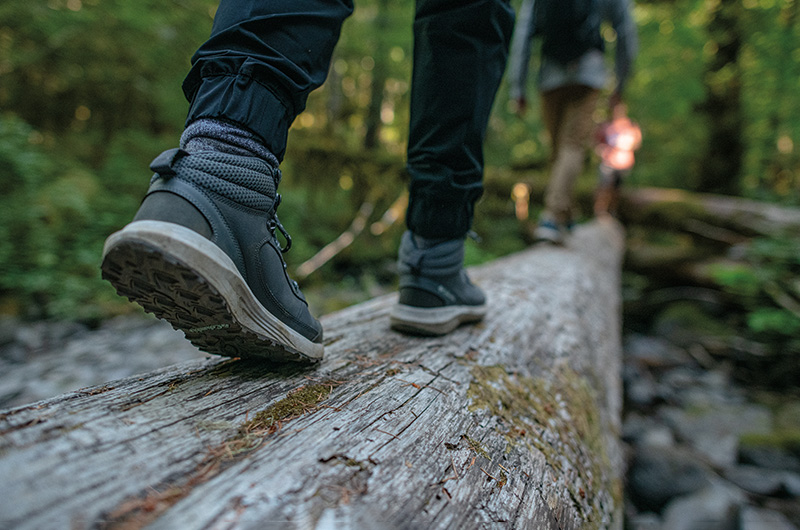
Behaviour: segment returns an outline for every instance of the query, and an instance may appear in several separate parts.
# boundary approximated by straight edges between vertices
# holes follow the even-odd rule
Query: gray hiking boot
[[[557,245],[564,245],[571,234],[573,227],[572,221],[564,223],[559,223],[551,216],[547,215],[543,215],[540,219],[534,231],[534,240],[538,242],[545,242]]]
[[[442,335],[450,332],[461,324],[480,321],[486,315],[486,299],[484,293],[470,281],[463,267],[464,249],[464,239],[444,240],[428,240],[414,235],[408,231],[403,236],[400,247],[398,264],[400,273],[399,300],[390,313],[390,328],[403,332],[422,335]]]
[[[208,151],[194,154],[174,148],[159,155],[150,166],[155,173],[148,192],[133,221],[107,239],[103,252],[102,275],[123,295],[184,332],[188,340],[205,352],[233,357],[258,357],[278,361],[317,361],[323,357],[322,326],[309,313],[306,301],[295,282],[289,278],[282,255],[292,243],[275,214],[281,198],[276,189],[281,173],[259,158]],[[287,248],[282,248],[275,234],[276,228],[286,236]]]

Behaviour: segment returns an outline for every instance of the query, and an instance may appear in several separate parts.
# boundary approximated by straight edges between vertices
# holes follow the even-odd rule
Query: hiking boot
[[[399,300],[390,313],[390,328],[406,333],[435,336],[448,333],[463,323],[480,321],[486,314],[486,299],[482,290],[472,284],[463,267],[464,249],[464,239],[442,240],[429,240],[414,235],[408,230],[403,236],[399,252]]]
[[[281,199],[276,190],[280,172],[259,158],[208,151],[189,153],[180,149],[173,149],[160,154],[149,167],[155,172],[146,196],[133,221],[107,239],[103,250],[102,275],[118,292],[184,332],[189,341],[203,351],[230,357],[257,357],[277,361],[317,361],[323,357],[322,326],[309,313],[306,301],[297,284],[289,278],[282,255],[292,243],[275,214]],[[282,249],[275,233],[276,229],[282,232],[288,243]]]
[[[556,222],[552,217],[546,216],[542,216],[533,232],[534,242],[546,242],[558,245],[563,245],[568,237],[571,233],[573,226],[573,222],[563,223]]]

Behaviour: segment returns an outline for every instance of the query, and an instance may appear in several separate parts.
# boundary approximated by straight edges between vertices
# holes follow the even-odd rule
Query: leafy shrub
[[[772,338],[780,341],[795,339],[800,333],[800,262],[800,239],[797,235],[786,234],[778,237],[757,239],[749,246],[743,263],[732,265],[718,266],[714,272],[714,278],[730,293],[736,296],[746,311],[746,323],[751,332],[764,338]]]

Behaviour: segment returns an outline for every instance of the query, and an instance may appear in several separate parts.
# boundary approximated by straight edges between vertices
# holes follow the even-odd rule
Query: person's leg
[[[277,166],[284,153],[288,128],[296,115],[304,108],[307,94],[323,82],[341,23],[352,10],[350,1],[288,0],[267,3],[254,0],[223,0],[217,12],[212,35],[196,54],[183,88],[192,105],[179,148],[162,153],[150,166],[155,173],[149,191],[132,223],[108,238],[103,255],[102,273],[121,293],[184,332],[190,341],[207,352],[231,356],[265,357],[272,360],[318,360],[322,355],[322,327],[309,313],[305,298],[287,274],[276,230],[289,237],[277,218],[279,171]]]
[[[482,193],[483,159],[483,142],[492,106],[505,66],[513,21],[513,11],[506,0],[476,0],[457,2],[438,0],[417,0],[414,28],[414,67],[412,84],[408,163],[410,178],[410,200],[406,218],[408,228],[399,250],[400,291],[398,304],[391,310],[391,324],[394,329],[406,332],[435,335],[449,332],[461,323],[480,320],[486,312],[485,297],[482,291],[471,283],[463,268],[464,240],[471,226],[475,203]]]
[[[557,147],[545,196],[545,207],[540,224],[542,238],[558,243],[562,241],[573,220],[574,186],[583,166],[587,147],[592,132],[593,116],[599,91],[585,86],[563,87],[563,108],[558,127],[558,136],[554,142]]]
[[[284,157],[288,130],[295,117],[304,109],[309,93],[320,86],[326,78],[332,53],[339,36],[342,23],[353,10],[352,0],[282,0],[266,2],[262,0],[222,0],[216,14],[211,36],[193,56],[191,69],[183,83],[183,90],[191,104],[186,125],[202,118],[215,118],[235,123],[256,134],[280,161]]]
[[[616,170],[601,162],[598,166],[598,184],[596,189],[594,198],[593,209],[595,216],[601,216],[611,214],[614,189],[614,182],[616,179]]]
[[[551,164],[556,158],[559,146],[558,141],[560,137],[561,125],[563,120],[565,96],[565,89],[562,87],[540,93],[540,106],[541,118],[551,142],[549,160]]]
[[[407,225],[414,234],[428,238],[462,238],[470,229],[475,203],[482,193],[483,159],[483,141],[495,95],[504,71],[513,24],[513,11],[507,1],[499,0],[418,0],[414,25],[414,63],[412,80],[408,154],[408,168],[411,178]]]

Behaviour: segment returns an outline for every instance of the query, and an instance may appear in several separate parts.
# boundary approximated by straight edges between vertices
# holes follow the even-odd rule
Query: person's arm
[[[638,39],[637,30],[633,16],[631,0],[609,0],[609,11],[607,15],[617,35],[615,54],[615,71],[617,83],[609,103],[612,108],[621,102],[625,85],[632,71],[632,65],[638,51]]]
[[[527,107],[526,89],[531,52],[534,23],[534,0],[525,0],[520,8],[511,45],[511,50],[509,60],[509,71],[510,99],[516,106],[515,111],[519,114],[523,114]]]

